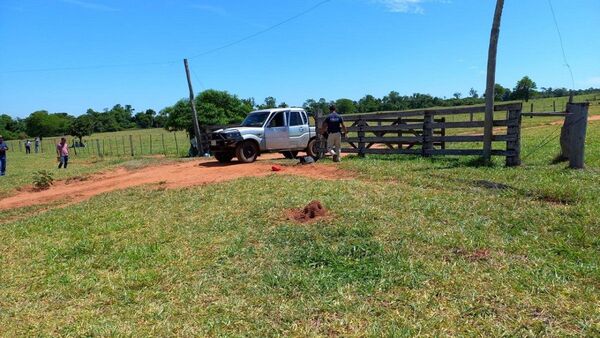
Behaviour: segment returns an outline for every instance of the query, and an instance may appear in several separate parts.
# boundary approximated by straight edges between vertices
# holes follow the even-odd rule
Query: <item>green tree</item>
[[[70,131],[70,126],[74,119],[73,117],[65,113],[61,113],[49,114],[46,110],[38,111],[33,113],[25,119],[25,122],[27,134],[33,137],[39,136],[43,137],[64,135]]]
[[[71,124],[69,133],[73,136],[79,138],[80,142],[83,142],[83,137],[91,135],[94,131],[94,121],[91,115],[84,114],[74,119],[73,123]]]
[[[469,92],[471,98],[475,98],[475,99],[479,98],[479,94],[478,94],[477,90],[476,90],[473,88],[471,88]]]
[[[372,95],[366,95],[366,96],[360,99],[358,103],[358,109],[360,113],[375,112],[379,110],[380,110],[381,100],[376,98]]]
[[[266,98],[265,97],[264,103],[258,106],[258,109],[269,109],[276,108],[277,106],[277,102],[275,98],[270,96]]]
[[[512,94],[512,98],[518,100],[524,100],[527,102],[533,97],[535,93],[535,89],[537,89],[537,85],[532,79],[525,75],[521,80],[518,81],[514,89]]]
[[[357,113],[358,109],[356,105],[352,100],[344,98],[340,99],[338,99],[335,103],[337,110],[340,114],[350,114]]]
[[[501,101],[505,100],[505,96],[507,92],[508,88],[506,88],[499,84],[495,84],[495,95],[494,100],[497,101]]]

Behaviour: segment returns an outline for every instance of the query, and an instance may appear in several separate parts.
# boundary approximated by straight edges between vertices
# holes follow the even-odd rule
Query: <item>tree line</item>
[[[186,130],[191,135],[193,134],[192,119],[192,110],[188,99],[181,99],[174,104],[163,109],[158,113],[151,109],[138,112],[130,105],[118,105],[100,112],[89,109],[82,115],[75,117],[65,113],[50,113],[44,110],[34,112],[25,119],[14,119],[7,115],[0,115],[0,133],[7,139],[59,136],[69,134],[80,139],[93,133],[119,131],[132,129],[163,128],[171,131]],[[341,114],[367,113],[381,111],[398,111],[402,110],[471,105],[484,103],[484,96],[480,96],[477,90],[472,88],[466,96],[459,92],[453,94],[451,98],[441,98],[426,94],[417,93],[410,95],[402,95],[394,90],[380,98],[370,95],[366,95],[358,100],[342,98],[336,100],[318,99],[308,99],[303,104],[303,108],[311,113],[318,111],[327,112],[330,105],[335,104]],[[254,98],[241,98],[228,92],[209,89],[199,94],[194,103],[199,113],[199,121],[202,126],[236,124],[241,122],[249,112],[257,109],[284,108],[289,106],[284,102],[279,102],[273,97],[266,97],[262,103],[257,103]],[[561,97],[569,95],[571,91],[565,88],[537,88],[537,84],[526,75],[511,89],[496,83],[495,101],[528,100],[536,98]],[[573,90],[574,95],[600,93],[600,89]]]

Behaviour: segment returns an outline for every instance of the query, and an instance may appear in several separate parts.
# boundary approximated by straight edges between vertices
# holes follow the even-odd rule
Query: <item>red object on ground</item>
[[[271,168],[273,172],[279,172],[283,170],[280,166],[275,166],[277,165],[273,166],[271,167],[273,168]]]

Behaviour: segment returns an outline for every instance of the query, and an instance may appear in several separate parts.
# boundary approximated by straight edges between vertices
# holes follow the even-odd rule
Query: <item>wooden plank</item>
[[[506,133],[512,138],[507,142],[506,149],[510,152],[514,152],[514,156],[506,156],[506,167],[512,167],[521,165],[521,159],[520,154],[521,144],[520,140],[521,136],[521,110],[512,110],[508,112],[509,118],[512,122],[508,128]]]
[[[428,154],[434,156],[483,156],[483,149],[434,149],[426,151]],[[492,156],[515,156],[514,152],[507,151],[503,150],[492,150]]]
[[[362,119],[365,119],[369,121],[374,121],[396,117],[411,117],[422,116],[426,113],[429,113],[433,115],[455,115],[477,113],[484,113],[485,109],[485,106],[468,106],[470,107],[446,108],[437,108],[417,110],[407,111],[384,112],[356,115],[343,115],[345,121],[354,121]],[[499,104],[494,107],[494,111],[499,111],[518,110],[522,108],[522,103],[507,103],[503,104]]]
[[[373,154],[388,155],[393,154],[414,155],[419,155],[423,152],[419,149],[413,149],[409,150],[405,149],[366,149],[365,152],[367,154]],[[356,154],[360,153],[358,149],[348,148],[343,148],[342,153]]]
[[[422,129],[424,123],[416,123],[414,124],[406,124],[382,126],[366,126],[362,127],[362,130],[366,132],[396,132],[404,130]],[[356,132],[360,131],[361,127],[356,126],[354,127],[349,127],[348,130],[350,132]]]
[[[358,137],[348,137],[350,138],[345,138],[341,141],[348,143],[359,143],[362,141],[366,143],[422,143],[422,137],[366,137],[362,138]]]
[[[477,142],[483,142],[485,136],[481,135],[466,135],[462,136],[442,136],[444,137],[434,136],[430,138],[432,139],[427,139],[427,141],[440,142],[456,143]],[[493,135],[492,141],[497,142],[515,141],[515,135]]]

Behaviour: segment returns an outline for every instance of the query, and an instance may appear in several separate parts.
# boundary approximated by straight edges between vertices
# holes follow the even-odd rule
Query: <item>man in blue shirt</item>
[[[330,113],[325,120],[322,126],[322,132],[328,134],[327,143],[327,147],[328,151],[333,157],[334,162],[340,162],[342,133],[347,134],[347,129],[345,125],[342,117],[338,114],[334,105],[329,107]]]
[[[9,149],[2,136],[0,136],[0,176],[5,176],[6,166],[6,153]]]

